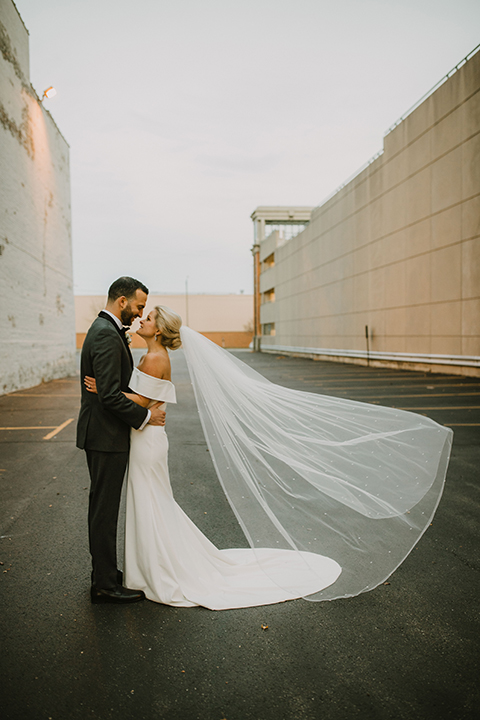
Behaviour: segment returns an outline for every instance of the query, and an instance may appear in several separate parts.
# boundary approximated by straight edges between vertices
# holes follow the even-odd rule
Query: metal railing
[[[425,94],[398,119],[384,134],[384,138],[391,132],[441,86],[480,50],[480,43],[434,86]],[[384,153],[383,148],[373,156],[350,176],[339,186],[319,203],[314,209],[316,210],[320,208],[324,205],[347,185],[351,182],[379,157]]]
[[[339,186],[325,198],[314,208],[315,210],[320,208],[339,192],[347,185],[351,182],[360,174],[370,165],[383,154],[384,151],[383,148],[379,151],[366,162],[350,176]]]
[[[464,65],[473,57],[480,48],[480,44],[479,44],[451,70],[426,93],[412,106],[407,111],[384,133],[384,137],[388,135],[391,132],[416,109],[441,86]]]
[[[436,354],[410,353],[357,350],[289,346],[270,344],[264,344],[261,352],[271,352],[297,355],[333,357],[356,358],[367,360],[376,360],[389,362],[426,364],[431,365],[447,365],[480,368],[480,356]]]

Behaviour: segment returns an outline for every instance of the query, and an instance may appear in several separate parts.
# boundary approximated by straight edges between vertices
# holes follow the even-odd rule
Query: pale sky
[[[190,293],[252,293],[252,211],[259,205],[316,205],[382,147],[384,131],[480,42],[480,3],[474,0],[15,0],[30,35],[31,81],[39,95],[52,84],[59,94],[45,103],[70,146],[75,294],[103,294],[117,275],[130,274],[142,280],[154,293],[183,293],[187,275]]]

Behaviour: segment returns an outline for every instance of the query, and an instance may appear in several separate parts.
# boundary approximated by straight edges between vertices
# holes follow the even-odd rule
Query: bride
[[[166,306],[156,306],[141,323],[137,334],[145,340],[148,350],[132,373],[127,397],[145,408],[157,402],[176,403],[176,393],[171,377],[169,352],[183,345],[205,435],[217,474],[230,504],[250,544],[250,549],[217,549],[188,518],[173,497],[167,464],[168,440],[164,427],[148,425],[141,432],[132,428],[127,487],[125,546],[125,586],[144,591],[149,600],[175,606],[203,606],[215,610],[264,605],[301,597],[315,601],[349,597],[377,587],[400,565],[429,525],[441,496],[450,452],[452,432],[425,417],[408,412],[299,391],[274,385],[223,349],[183,325],[180,317]],[[93,377],[85,380],[96,392]]]

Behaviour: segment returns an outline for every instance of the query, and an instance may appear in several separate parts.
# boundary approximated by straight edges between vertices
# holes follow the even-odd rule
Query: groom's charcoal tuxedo
[[[138,429],[146,419],[147,410],[126,398],[123,392],[127,392],[133,366],[132,357],[123,333],[107,313],[101,312],[90,327],[83,345],[81,357],[81,405],[77,427],[77,446],[86,451],[91,483],[89,502],[89,535],[93,566],[93,582],[99,588],[107,590],[115,589],[117,582],[116,544],[117,524],[121,490],[128,460],[131,427]],[[97,394],[87,392],[83,380],[86,375],[96,378]]]
[[[81,357],[81,388],[82,396],[77,428],[77,448],[108,452],[129,452],[130,427],[139,428],[146,418],[147,410],[127,399],[123,393],[128,391],[128,385],[133,368],[133,360],[123,335],[113,320],[108,314],[101,312],[90,327],[83,345]],[[83,379],[87,375],[96,378],[97,394],[91,393],[86,390]]]

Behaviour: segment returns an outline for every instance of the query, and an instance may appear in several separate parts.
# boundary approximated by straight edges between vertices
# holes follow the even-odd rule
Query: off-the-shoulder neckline
[[[143,372],[137,367],[136,367],[133,369],[145,376],[151,378],[155,380],[164,382],[169,383],[173,385],[173,383],[169,380],[164,379],[162,378],[158,378],[156,377]]]

